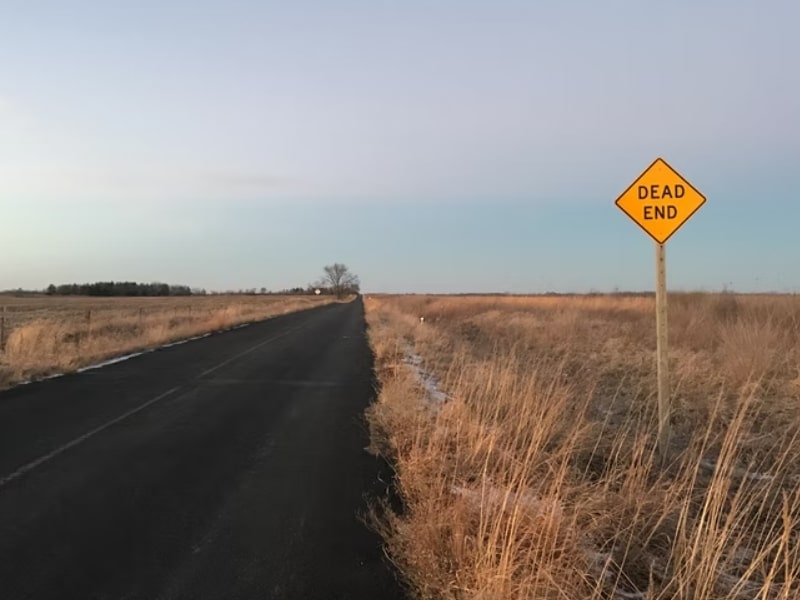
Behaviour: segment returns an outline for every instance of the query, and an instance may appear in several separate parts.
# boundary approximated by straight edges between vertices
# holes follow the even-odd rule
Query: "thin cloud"
[[[258,173],[187,171],[170,171],[158,169],[122,169],[94,164],[41,164],[26,166],[5,174],[0,181],[0,193],[21,198],[30,197],[47,197],[49,202],[56,203],[78,200],[85,202],[100,201],[104,204],[117,202],[126,203],[132,200],[141,201],[166,201],[175,202],[219,199],[224,198],[244,200],[252,198],[266,198],[280,192],[288,193],[292,191],[293,179]]]
[[[267,173],[228,171],[230,172],[211,172],[205,173],[199,178],[212,189],[231,190],[242,190],[252,192],[271,192],[277,190],[286,190],[297,182],[290,177],[273,175]]]

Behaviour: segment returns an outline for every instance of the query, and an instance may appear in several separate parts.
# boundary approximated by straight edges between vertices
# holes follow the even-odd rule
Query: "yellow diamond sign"
[[[615,203],[624,212],[658,243],[663,244],[705,203],[706,198],[677,172],[659,157],[619,196]]]

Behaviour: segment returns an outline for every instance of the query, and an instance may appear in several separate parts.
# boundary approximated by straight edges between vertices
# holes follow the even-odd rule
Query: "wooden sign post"
[[[666,252],[665,245],[656,243],[656,317],[657,341],[657,374],[659,431],[658,440],[659,450],[664,460],[671,436],[670,419],[671,407],[670,407],[668,347],[668,322],[666,272]]]

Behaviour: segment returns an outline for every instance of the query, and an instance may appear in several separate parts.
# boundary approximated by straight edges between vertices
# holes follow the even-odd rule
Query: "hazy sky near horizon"
[[[301,286],[317,278],[326,263],[348,263],[369,291],[498,291],[521,292],[653,289],[653,243],[613,205],[615,199],[656,156],[662,156],[708,197],[708,203],[668,242],[669,280],[671,288],[800,291],[800,167],[800,3],[793,0],[676,2],[437,1],[285,2],[175,0],[64,2],[0,0],[0,289],[108,279],[158,280],[216,289]]]

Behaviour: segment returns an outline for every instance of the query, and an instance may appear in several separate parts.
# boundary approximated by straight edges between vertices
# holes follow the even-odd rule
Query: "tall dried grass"
[[[387,456],[395,466],[403,511],[376,511],[375,522],[386,538],[388,551],[421,599],[480,599],[521,598],[682,600],[787,599],[800,597],[800,395],[797,387],[800,298],[684,294],[671,297],[671,359],[675,374],[673,440],[668,467],[655,460],[656,431],[653,300],[645,297],[508,298],[372,297],[366,303],[382,391],[369,413],[374,450]],[[447,403],[433,403],[403,358],[418,353],[449,395]]]
[[[80,303],[60,303],[56,297],[47,305],[40,302],[30,314],[20,309],[14,313],[16,324],[9,334],[0,357],[0,388],[18,381],[58,372],[67,372],[118,355],[141,350],[254,321],[321,305],[333,301],[331,297],[280,296],[250,298],[224,297],[184,299],[155,303],[150,299],[116,299],[112,302],[94,304],[88,301]]]

